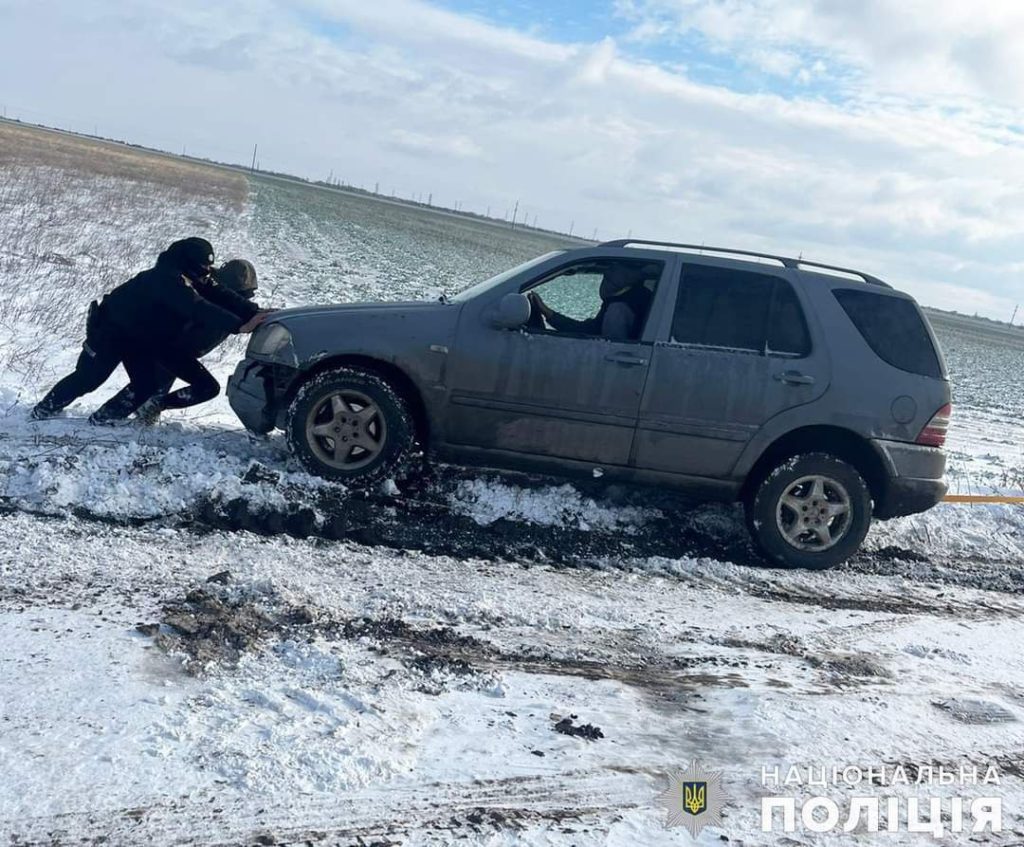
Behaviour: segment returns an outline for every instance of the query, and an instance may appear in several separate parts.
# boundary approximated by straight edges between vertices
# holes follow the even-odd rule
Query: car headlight
[[[286,361],[292,364],[297,364],[293,348],[291,332],[284,326],[276,322],[257,328],[250,341],[247,352],[249,356],[280,361]]]

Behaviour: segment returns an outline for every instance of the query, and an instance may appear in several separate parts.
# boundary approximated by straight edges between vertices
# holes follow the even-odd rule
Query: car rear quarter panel
[[[796,275],[828,340],[832,366],[832,378],[827,392],[813,403],[786,412],[772,419],[750,443],[737,463],[735,476],[744,477],[764,451],[779,438],[798,428],[819,425],[839,427],[866,438],[913,442],[927,422],[950,398],[949,381],[907,372],[888,364],[874,352],[846,314],[832,293],[835,288],[860,288],[893,297],[908,297],[899,292],[802,270]]]

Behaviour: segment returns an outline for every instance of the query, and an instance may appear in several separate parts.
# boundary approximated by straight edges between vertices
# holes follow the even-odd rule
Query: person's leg
[[[160,386],[166,384],[167,374],[189,383],[186,387],[165,394],[160,403],[161,409],[174,408],[184,408],[205,402],[218,395],[220,387],[216,380],[199,361],[190,355],[173,351],[162,351],[154,356],[154,352],[147,350],[131,350],[124,353],[123,362],[131,380],[129,386],[115,398],[105,404],[90,417],[91,422],[99,424],[111,423],[126,418],[135,412],[148,400],[158,393]]]
[[[149,353],[132,348],[123,351],[122,362],[130,380],[129,385],[105,403],[90,416],[90,422],[96,424],[112,424],[126,419],[157,391],[162,379],[160,367]]]
[[[199,360],[190,355],[171,352],[160,356],[159,365],[175,377],[187,383],[186,387],[167,393],[161,403],[163,409],[179,409],[201,404],[216,397],[220,389],[219,383]]]
[[[159,369],[160,379],[156,392],[139,407],[135,414],[136,420],[146,426],[152,426],[158,422],[164,407],[163,403],[166,395],[170,392],[175,380],[174,376],[162,368]]]
[[[88,339],[78,359],[75,370],[56,384],[32,410],[31,417],[36,420],[54,416],[81,396],[90,393],[100,387],[110,376],[120,362],[120,358],[115,351],[95,343],[90,344]]]

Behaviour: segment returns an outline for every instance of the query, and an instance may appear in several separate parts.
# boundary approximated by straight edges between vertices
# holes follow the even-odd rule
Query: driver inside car
[[[614,341],[631,341],[639,339],[654,294],[644,285],[644,275],[639,268],[614,263],[604,274],[598,291],[602,304],[596,315],[590,319],[579,320],[560,314],[547,305],[537,293],[531,292],[529,296],[535,314],[541,315],[555,331],[580,335],[596,336]]]

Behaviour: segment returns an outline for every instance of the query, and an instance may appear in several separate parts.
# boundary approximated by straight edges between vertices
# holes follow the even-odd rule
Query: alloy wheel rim
[[[333,392],[314,405],[307,416],[306,425],[307,441],[317,458],[329,466],[339,470],[356,471],[372,463],[382,453],[387,437],[387,424],[379,406],[369,396],[359,391],[346,389]]]
[[[851,499],[845,487],[835,479],[822,475],[807,475],[789,484],[778,500],[776,506],[776,523],[781,534],[788,544],[798,550],[806,552],[824,552],[836,546],[848,533],[852,519],[852,506]]]

